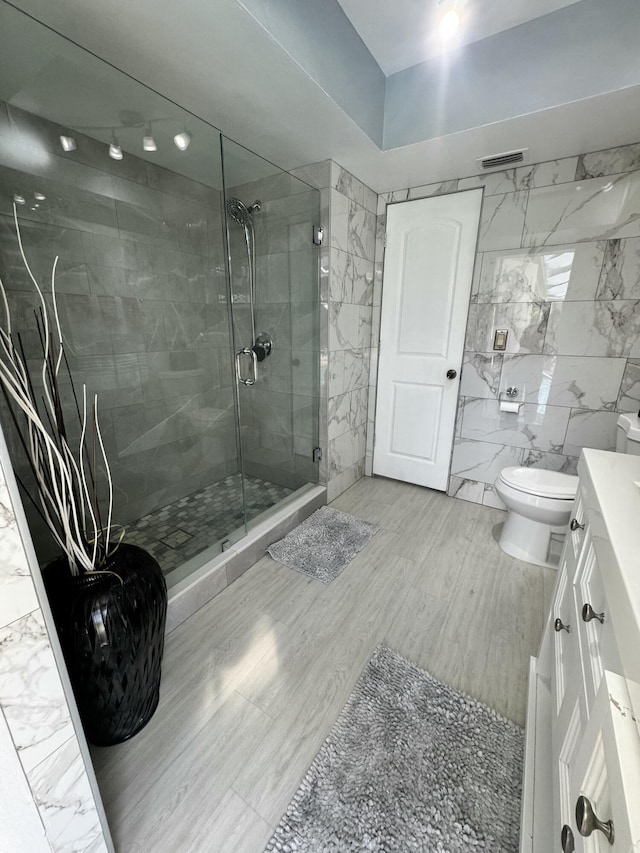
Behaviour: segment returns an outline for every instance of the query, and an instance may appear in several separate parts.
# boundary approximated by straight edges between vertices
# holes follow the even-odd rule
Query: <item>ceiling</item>
[[[382,70],[387,76],[438,56],[443,52],[443,44],[438,34],[439,17],[444,4],[435,0],[337,0]],[[581,0],[478,0],[458,0],[463,20],[463,27],[451,46],[456,47],[473,43],[576,3]]]
[[[631,23],[640,23],[638,0],[582,0],[568,4],[558,0],[474,0],[484,9],[483,27],[499,17],[512,28],[482,39],[483,29],[473,28],[475,41],[455,52],[455,60],[434,58],[386,78],[375,62],[394,68],[415,58],[418,4],[412,0],[339,0],[350,15],[363,15],[357,27],[369,53],[336,0],[227,0],[107,0],[91,4],[84,0],[0,0],[0,33],[5,10],[18,7],[221,130],[228,136],[287,170],[330,157],[378,192],[476,174],[476,157],[528,146],[532,163],[640,141],[640,68]],[[471,120],[454,130],[443,128],[385,148],[364,128],[356,110],[376,87],[379,106],[389,112],[389,83],[409,76],[414,88],[396,98],[408,119],[431,112],[426,105],[435,81],[442,87],[442,114],[474,112]],[[42,109],[53,110],[52,119],[65,123],[64,110],[72,117],[83,87],[67,78],[65,91],[46,83],[26,39],[22,44],[24,89],[38,70]],[[117,98],[98,89],[92,112],[118,111]],[[457,73],[457,92],[469,98],[471,110],[461,109],[452,94],[453,71]],[[498,114],[491,110],[508,95],[515,107]],[[136,110],[145,115],[144,95],[136,95]],[[389,35],[386,59],[382,54],[385,32]],[[565,84],[569,87],[562,98],[553,99]]]

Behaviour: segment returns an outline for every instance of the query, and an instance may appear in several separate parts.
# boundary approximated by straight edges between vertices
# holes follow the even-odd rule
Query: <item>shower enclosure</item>
[[[161,562],[170,586],[244,536],[251,525],[318,478],[319,342],[318,250],[311,237],[320,215],[318,191],[221,135],[215,128],[2,2],[0,34],[0,272],[28,360],[39,353],[35,292],[19,256],[13,216],[15,209],[28,259],[40,283],[49,294],[52,263],[59,256],[55,289],[73,384],[99,396],[101,426],[114,484],[114,519],[125,527],[127,541],[146,547]],[[16,433],[3,402],[2,420],[39,558],[43,562],[54,556],[51,541],[30,497],[35,493]],[[69,427],[78,431],[70,382],[62,388]]]

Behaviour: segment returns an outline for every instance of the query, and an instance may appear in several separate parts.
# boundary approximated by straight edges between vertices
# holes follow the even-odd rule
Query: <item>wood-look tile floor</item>
[[[529,655],[536,654],[556,572],[510,559],[497,546],[494,529],[505,517],[502,512],[447,497],[441,493],[385,479],[364,478],[333,502],[332,506],[380,525],[380,531],[334,582],[326,586],[266,557],[167,638],[160,705],[151,723],[130,742],[108,749],[94,749],[95,766],[117,853],[261,853],[283,812],[344,704],[370,654],[379,643],[387,644],[437,677],[523,725]]]

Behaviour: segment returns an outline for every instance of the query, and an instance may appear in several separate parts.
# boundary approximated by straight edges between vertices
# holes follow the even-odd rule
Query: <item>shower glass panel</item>
[[[245,533],[230,325],[219,131],[2,2],[0,10],[0,271],[31,367],[41,352],[35,314],[37,299],[20,257],[13,220],[14,202],[27,256],[41,285],[49,292],[52,263],[59,254],[56,290],[69,363],[76,390],[99,396],[99,416],[114,483],[114,520],[125,527],[127,540],[153,552],[171,581],[173,569],[202,562]],[[52,541],[29,496],[35,496],[34,482],[3,402],[2,419],[40,561],[56,556]],[[68,377],[62,388],[68,427],[75,442],[80,433]]]
[[[318,444],[319,402],[319,249],[312,242],[313,226],[320,224],[320,192],[223,136],[222,144],[231,290],[231,308],[239,409],[241,463],[244,476],[246,518],[248,523],[298,489],[318,481],[318,462],[314,450]]]
[[[158,559],[171,586],[246,534],[248,524],[300,488],[317,481],[317,464],[312,459],[318,431],[318,253],[311,240],[312,226],[319,222],[319,193],[236,144],[223,139],[215,128],[0,0],[0,272],[29,365],[36,368],[42,350],[36,320],[38,300],[20,257],[14,220],[14,204],[27,257],[50,302],[52,263],[58,254],[56,293],[70,371],[76,390],[98,395],[98,413],[114,484],[114,521],[125,527],[127,541],[146,547]],[[0,414],[39,558],[44,563],[58,554],[35,506],[35,483],[2,396]],[[68,430],[77,447],[80,429],[69,376],[61,387]],[[258,366],[255,385],[237,381],[253,375],[254,350],[261,357],[260,331],[268,334],[273,350]],[[251,326],[251,280],[256,334]]]

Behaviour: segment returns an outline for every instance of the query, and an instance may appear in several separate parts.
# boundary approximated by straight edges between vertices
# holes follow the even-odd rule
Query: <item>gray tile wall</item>
[[[125,523],[238,470],[234,415],[220,192],[126,153],[122,162],[109,159],[105,145],[75,132],[78,149],[66,155],[57,140],[63,129],[3,103],[0,110],[0,196],[0,273],[8,290],[16,326],[23,330],[27,353],[38,353],[39,345],[34,323],[35,293],[19,257],[10,204],[17,193],[26,201],[17,207],[26,251],[35,273],[47,291],[55,254],[61,256],[56,280],[61,322],[76,386],[99,394],[100,420],[115,483],[116,521]],[[38,202],[35,192],[47,197]]]
[[[503,466],[524,465],[574,473],[581,448],[615,449],[617,412],[637,411],[640,405],[640,148],[636,145],[521,167],[517,169],[383,194],[378,203],[377,275],[381,278],[386,205],[393,202],[484,186],[485,190],[467,330],[449,493],[465,499],[502,507],[492,485]],[[500,412],[499,396],[510,385],[519,387],[519,414]],[[509,330],[507,350],[502,354],[492,351],[493,332],[498,328]]]

